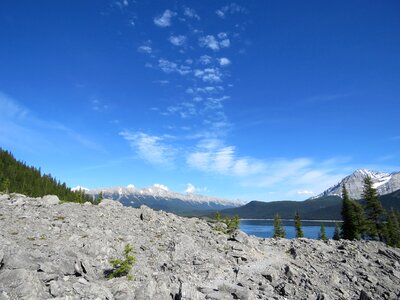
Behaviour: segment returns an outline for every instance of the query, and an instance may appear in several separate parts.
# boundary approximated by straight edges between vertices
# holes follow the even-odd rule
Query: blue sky
[[[0,7],[0,147],[12,151],[17,158],[39,167],[71,186],[81,185],[91,188],[133,184],[138,187],[162,184],[174,191],[191,192],[244,200],[300,200],[318,194],[357,168],[369,168],[388,172],[399,171],[400,143],[400,3],[396,1],[136,1],[129,0],[75,1],[20,1],[2,0]]]

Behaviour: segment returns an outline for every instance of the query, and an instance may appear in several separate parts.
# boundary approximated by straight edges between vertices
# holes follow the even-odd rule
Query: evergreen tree
[[[346,188],[343,184],[342,191],[342,208],[341,213],[343,222],[342,224],[341,235],[342,239],[355,240],[359,238],[359,230],[357,222],[357,214],[355,210],[355,204],[350,198]]]
[[[335,223],[335,228],[333,238],[333,240],[340,240],[340,228],[338,224],[339,223]]]
[[[42,174],[41,170],[33,167],[27,166],[26,163],[16,160],[11,153],[0,148],[0,191],[4,191],[8,193],[20,193],[32,197],[41,197],[45,195],[52,194],[56,195],[63,201],[83,203],[91,199],[86,195],[81,195],[79,191],[74,192],[63,183],[61,183],[54,178],[49,174]]]
[[[323,240],[324,241],[328,240],[326,233],[324,224],[322,222],[319,235],[319,240]]]
[[[353,200],[351,202],[354,219],[354,223],[357,229],[358,234],[357,238],[360,238],[365,239],[366,237],[366,223],[364,209],[360,202]]]
[[[97,202],[99,203],[104,199],[103,192],[100,192],[98,197]]]
[[[388,217],[385,230],[385,240],[388,245],[394,247],[400,247],[400,225],[398,217],[396,212],[392,209],[388,216]]]
[[[10,184],[10,180],[7,178],[6,178],[2,181],[0,191],[5,192],[7,195],[9,192]]]
[[[277,237],[284,238],[286,234],[284,229],[282,225],[282,221],[279,214],[277,213],[276,212],[274,219],[274,231],[273,238],[279,238]]]
[[[366,228],[368,236],[373,239],[378,237],[382,240],[384,210],[378,196],[377,190],[373,187],[373,183],[371,178],[368,175],[364,180],[363,193],[363,197],[366,203],[365,207],[366,221]]]
[[[216,222],[221,222],[222,220],[221,213],[220,212],[216,212],[215,214],[215,218]]]
[[[304,237],[304,233],[303,232],[301,222],[300,215],[298,211],[296,211],[295,218],[295,226],[296,234],[296,238],[300,238]]]

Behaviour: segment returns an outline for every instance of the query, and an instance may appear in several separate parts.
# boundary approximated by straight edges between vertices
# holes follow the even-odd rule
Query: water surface
[[[241,230],[249,235],[254,235],[258,237],[265,238],[269,238],[273,236],[273,220],[254,220],[244,219],[240,221],[240,230]],[[302,221],[302,227],[304,234],[306,238],[314,239],[318,239],[320,229],[322,222],[325,226],[325,230],[328,238],[332,238],[334,233],[335,221]],[[286,234],[286,238],[295,238],[295,229],[293,220],[282,220]]]

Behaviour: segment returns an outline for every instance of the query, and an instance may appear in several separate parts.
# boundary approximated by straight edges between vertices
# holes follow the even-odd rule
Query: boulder
[[[46,206],[50,206],[57,205],[60,203],[58,196],[54,195],[47,195],[43,197],[42,198],[40,202],[40,203]]]
[[[100,207],[108,209],[115,209],[123,207],[122,203],[121,203],[118,201],[108,199],[104,199],[97,205]]]

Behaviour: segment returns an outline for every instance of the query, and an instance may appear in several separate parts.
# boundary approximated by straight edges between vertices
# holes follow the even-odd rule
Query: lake
[[[261,238],[269,238],[273,236],[273,220],[254,220],[244,219],[240,221],[240,230],[241,230],[249,235],[254,235]],[[335,221],[302,221],[302,227],[304,234],[306,238],[314,239],[318,239],[319,234],[320,230],[321,224],[324,223],[326,233],[328,238],[332,238],[334,233]],[[282,220],[283,225],[286,232],[286,238],[295,238],[295,232],[294,221],[290,220]]]

